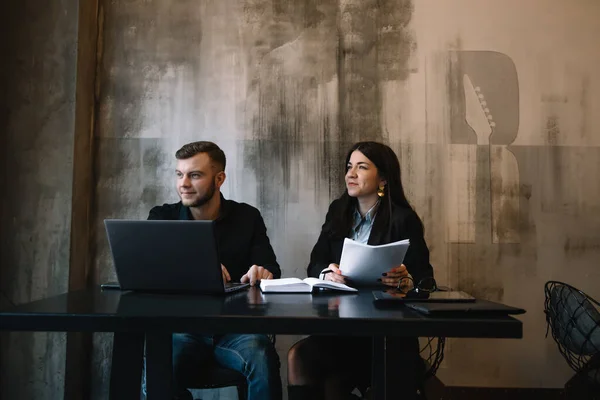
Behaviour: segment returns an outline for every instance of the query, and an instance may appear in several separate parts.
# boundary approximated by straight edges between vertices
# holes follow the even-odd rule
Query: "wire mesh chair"
[[[425,383],[427,380],[435,375],[444,358],[444,351],[446,338],[442,337],[429,337],[425,338],[420,338],[420,350],[419,354],[425,365],[425,369],[419,384],[417,393],[420,399],[426,399],[425,390]]]
[[[421,338],[421,343],[423,343],[420,350],[420,357],[424,360],[426,368],[423,378],[425,380],[435,375],[444,358],[444,351],[446,338],[442,337],[429,337],[427,338]]]
[[[418,383],[417,394],[420,399],[426,399],[425,388],[425,384],[427,380],[435,375],[444,358],[445,337],[422,337],[418,339],[420,348],[419,354],[423,362],[423,370]],[[426,292],[437,291],[449,291],[450,288],[439,286],[433,277],[426,277],[416,284],[415,287]],[[402,284],[402,279],[398,286],[399,290]]]
[[[565,385],[567,392],[575,386],[584,386],[596,391],[600,399],[600,303],[580,290],[563,282],[549,281],[545,285],[545,310],[547,325],[546,338],[549,331],[557,344],[559,350],[569,365],[577,374]]]
[[[444,352],[446,337],[421,337],[419,340],[419,355],[421,360],[418,378],[417,394],[419,399],[426,399],[425,386],[427,380],[435,375],[443,360],[444,356]],[[449,291],[450,289],[446,287],[442,287],[438,286],[434,278],[430,277],[425,278],[416,284],[410,276],[400,281],[397,289],[401,291],[405,288],[410,288],[414,286],[417,290],[428,292],[437,291]]]

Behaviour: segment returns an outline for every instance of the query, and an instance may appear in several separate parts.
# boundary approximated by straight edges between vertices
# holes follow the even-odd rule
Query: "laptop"
[[[104,223],[118,280],[118,289],[145,292],[220,294],[234,292],[248,287],[249,283],[223,283],[213,221],[155,220],[129,220],[105,219]],[[111,288],[109,283],[103,288]]]

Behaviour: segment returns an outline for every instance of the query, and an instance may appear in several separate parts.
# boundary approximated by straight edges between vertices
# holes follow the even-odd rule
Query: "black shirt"
[[[240,281],[241,277],[255,264],[264,267],[272,273],[274,278],[280,278],[281,274],[280,268],[266,232],[266,227],[259,210],[245,203],[238,203],[231,200],[226,200],[221,194],[221,204],[218,217],[215,221],[215,233],[220,261],[227,269],[233,281]],[[152,208],[148,216],[148,220],[193,220],[189,207],[183,206],[181,202],[173,204],[166,204]]]

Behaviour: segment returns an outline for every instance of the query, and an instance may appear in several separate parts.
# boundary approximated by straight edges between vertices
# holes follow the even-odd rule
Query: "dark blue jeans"
[[[235,370],[246,376],[248,387],[248,400],[282,400],[282,385],[280,377],[280,363],[279,358],[272,342],[267,335],[253,334],[240,334],[210,335],[178,333],[173,335],[173,361],[175,383],[178,390],[186,389],[176,385],[178,378],[192,371],[197,370],[198,366],[210,362],[215,362],[224,367]]]

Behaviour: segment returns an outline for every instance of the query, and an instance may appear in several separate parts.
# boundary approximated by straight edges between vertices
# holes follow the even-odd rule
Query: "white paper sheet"
[[[404,259],[409,243],[409,239],[382,245],[373,245],[363,244],[347,238],[344,241],[340,264],[340,269],[343,275],[348,276],[356,285],[376,285],[380,283],[377,280],[382,278],[382,273],[387,272],[394,267],[401,265]]]

